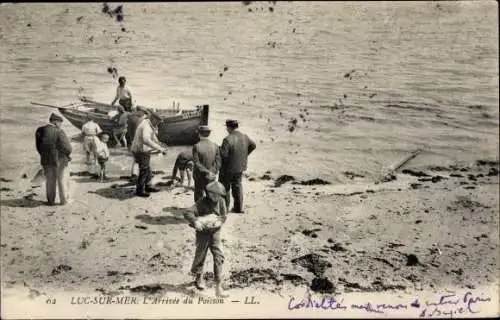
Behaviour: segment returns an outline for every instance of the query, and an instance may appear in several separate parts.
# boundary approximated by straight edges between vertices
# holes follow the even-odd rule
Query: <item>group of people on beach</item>
[[[247,168],[248,155],[255,150],[256,144],[245,134],[238,130],[239,124],[237,120],[226,120],[227,134],[220,147],[209,139],[211,129],[206,125],[198,126],[199,142],[192,147],[192,152],[182,152],[177,156],[171,178],[175,180],[180,171],[180,183],[184,184],[184,178],[187,174],[189,187],[194,179],[194,205],[185,211],[185,218],[196,231],[196,251],[191,271],[195,278],[196,287],[201,290],[205,288],[203,276],[204,264],[209,248],[213,255],[216,296],[225,296],[222,287],[222,266],[224,262],[224,256],[221,249],[220,228],[225,221],[232,193],[234,205],[231,212],[244,214],[242,179],[243,173]],[[124,146],[130,150],[134,158],[131,175],[133,175],[134,164],[138,164],[139,172],[137,178],[135,194],[140,197],[149,197],[152,192],[161,191],[152,185],[153,174],[150,163],[151,155],[155,153],[166,154],[167,148],[159,142],[157,128],[163,119],[156,112],[133,106],[130,90],[125,87],[125,77],[120,77],[116,96],[112,104],[119,100],[117,128],[122,129],[123,136],[127,135]],[[46,178],[46,189],[48,205],[55,205],[56,188],[59,188],[59,198],[62,205],[69,203],[69,175],[68,166],[71,159],[72,148],[68,138],[61,127],[64,118],[54,113],[49,117],[49,124],[38,128],[36,132],[36,147],[39,154]],[[99,178],[102,182],[106,177],[105,167],[110,155],[108,147],[109,135],[102,130],[96,122],[89,118],[82,128],[83,146],[86,153],[87,164],[99,163]],[[120,134],[116,139],[118,144],[123,139]]]

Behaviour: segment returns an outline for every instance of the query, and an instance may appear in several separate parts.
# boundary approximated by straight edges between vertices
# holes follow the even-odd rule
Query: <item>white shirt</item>
[[[116,98],[120,100],[123,99],[130,99],[132,95],[130,90],[128,87],[124,87],[118,86],[117,89],[116,94]]]
[[[111,110],[113,111],[108,112],[108,118],[111,120],[115,118],[118,113],[119,112],[115,110]]]
[[[109,158],[110,155],[109,150],[107,144],[98,139],[97,138],[95,142],[96,146],[95,152],[98,157],[107,158]]]
[[[82,126],[82,131],[83,135],[88,136],[95,136],[100,133],[102,132],[102,130],[98,124],[92,120],[90,120]]]
[[[158,144],[158,139],[155,132],[149,119],[144,119],[139,125],[136,130],[135,136],[131,146],[131,152],[149,152],[155,150],[163,150],[163,147]]]

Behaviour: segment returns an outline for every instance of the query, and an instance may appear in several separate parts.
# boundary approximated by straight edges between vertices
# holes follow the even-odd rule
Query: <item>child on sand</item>
[[[83,147],[86,154],[86,163],[88,167],[88,171],[91,173],[96,162],[95,146],[97,137],[102,131],[99,125],[89,116],[87,116],[87,121],[82,127],[82,133],[84,138],[83,143]]]
[[[222,268],[224,261],[224,256],[221,247],[221,242],[220,229],[222,225],[226,220],[227,211],[224,198],[226,191],[223,185],[216,181],[208,183],[205,188],[206,196],[197,201],[193,207],[187,211],[184,215],[190,226],[196,228],[196,248],[194,260],[192,265],[191,272],[195,277],[195,282],[196,286],[200,291],[205,288],[203,277],[203,272],[204,264],[209,248],[212,253],[214,264],[214,275],[216,284],[215,291],[217,297],[227,297],[222,288]]]
[[[108,161],[109,157],[109,150],[107,144],[109,140],[109,135],[105,133],[102,133],[99,137],[99,138],[96,142],[96,150],[97,160],[100,167],[99,176],[99,178],[100,182],[104,182],[105,179],[107,179],[106,174],[106,162]]]

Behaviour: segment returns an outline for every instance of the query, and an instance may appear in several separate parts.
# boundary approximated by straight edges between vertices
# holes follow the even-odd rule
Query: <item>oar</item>
[[[33,102],[31,102],[31,104],[39,106],[52,107],[50,108],[65,109],[72,108],[74,105],[74,103],[69,105],[63,106],[58,106],[46,104],[39,103]]]
[[[99,105],[108,107],[112,107],[111,105],[107,104],[92,100],[90,98],[86,97],[79,97],[79,101],[80,100],[83,102],[87,103],[91,103]]]

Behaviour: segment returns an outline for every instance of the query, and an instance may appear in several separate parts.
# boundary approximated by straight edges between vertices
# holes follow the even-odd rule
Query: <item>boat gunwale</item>
[[[94,107],[88,106],[94,103],[88,103],[84,102],[84,103],[67,108],[58,108],[61,113],[65,116],[67,115],[72,116],[86,117],[90,116],[96,119],[104,121],[112,121],[107,114],[102,113],[94,111],[94,110],[99,108],[98,106]],[[185,109],[178,113],[170,115],[159,112],[163,123],[173,123],[191,120],[203,117],[202,105],[198,105],[195,109]],[[91,110],[83,110],[77,109],[81,107],[86,107]],[[172,109],[158,109],[161,110],[174,110]],[[112,108],[111,106],[107,107],[111,110]],[[104,105],[102,108],[106,108]]]

